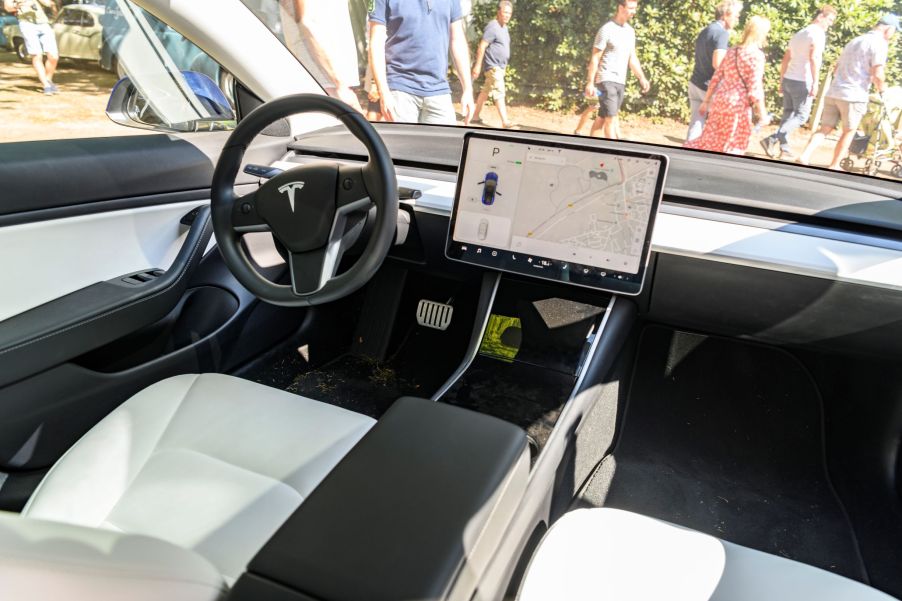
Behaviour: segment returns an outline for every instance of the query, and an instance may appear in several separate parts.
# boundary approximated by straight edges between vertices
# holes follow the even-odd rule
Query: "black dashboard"
[[[617,148],[637,152],[666,151],[671,161],[652,242],[648,281],[635,302],[645,317],[704,332],[742,337],[780,345],[798,345],[835,351],[879,355],[892,350],[902,351],[902,323],[897,310],[902,297],[902,188],[899,183],[811,169],[805,170],[786,164],[629,143],[616,143]],[[390,258],[450,277],[466,277],[486,269],[449,260],[445,253],[465,129],[381,124],[377,126],[395,161],[399,185],[420,189],[423,197],[400,206],[412,221],[406,243],[391,250]],[[326,130],[297,139],[291,146],[295,153],[285,158],[288,163],[311,162],[324,157],[352,162],[365,160],[364,151],[353,138],[339,130]],[[561,143],[576,142],[608,148],[613,143],[559,135],[505,132],[505,136]]]

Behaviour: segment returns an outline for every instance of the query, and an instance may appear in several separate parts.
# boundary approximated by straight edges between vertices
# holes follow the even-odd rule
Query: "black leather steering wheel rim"
[[[211,190],[211,208],[214,233],[224,261],[238,281],[257,297],[270,303],[283,306],[309,306],[330,302],[351,294],[369,281],[381,265],[395,238],[398,206],[397,182],[391,157],[378,133],[364,117],[339,100],[327,96],[311,94],[299,94],[282,97],[263,104],[242,119],[230,136],[215,167]],[[377,209],[371,234],[362,254],[351,268],[340,275],[332,277],[316,290],[301,293],[293,286],[275,284],[258,273],[243,250],[240,239],[248,231],[267,231],[263,229],[242,229],[234,223],[242,219],[237,209],[254,210],[254,196],[273,182],[265,182],[257,193],[239,197],[234,190],[235,181],[247,148],[256,136],[274,121],[293,115],[310,112],[325,113],[338,119],[367,149],[369,160],[362,168],[343,166],[325,161],[316,165],[334,166],[344,183],[363,189],[345,188],[336,180],[336,196],[344,197],[335,202],[341,203],[358,194],[360,199],[367,198]],[[291,194],[291,212],[295,211],[294,198]],[[290,264],[293,278],[296,265]],[[356,208],[361,207],[361,200],[356,200]],[[271,224],[276,238],[275,226],[280,224]]]

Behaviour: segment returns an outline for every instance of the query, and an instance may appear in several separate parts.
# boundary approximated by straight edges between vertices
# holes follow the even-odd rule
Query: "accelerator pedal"
[[[447,329],[451,322],[453,314],[453,306],[446,304],[422,299],[419,301],[416,315],[418,323],[423,326],[444,331]]]

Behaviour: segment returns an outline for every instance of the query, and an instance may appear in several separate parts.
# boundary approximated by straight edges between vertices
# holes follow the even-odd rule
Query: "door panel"
[[[0,386],[77,357],[147,326],[164,317],[177,306],[202,258],[212,233],[209,209],[201,208],[186,234],[184,243],[169,268],[146,270],[132,274],[119,274],[113,278],[95,283],[22,313],[0,323],[0,359],[6,368],[0,373]]]
[[[168,269],[183,244],[188,228],[178,222],[191,210],[207,203],[203,200],[113,211],[4,227],[0,227],[0,248],[17,249],[15,260],[0,262],[0,289],[16,293],[5,294],[0,309],[0,322],[28,310],[93,284],[145,269]]]
[[[71,49],[74,44],[75,34],[74,32],[75,26],[71,25],[64,21],[63,14],[52,27],[54,31],[60,56],[64,58],[74,57],[71,54]]]
[[[264,352],[297,330],[307,312],[262,305],[232,278],[206,234],[196,226],[205,219],[213,168],[228,133],[215,133],[0,144],[0,178],[3,201],[0,205],[0,481],[0,509],[20,509],[44,470],[104,415],[137,391],[158,380],[181,373],[230,370]],[[248,152],[247,162],[270,163],[285,155],[288,139],[261,137]],[[152,281],[122,282],[123,276],[160,269]],[[258,180],[244,175],[240,189],[255,187]],[[192,226],[183,217],[200,207]]]

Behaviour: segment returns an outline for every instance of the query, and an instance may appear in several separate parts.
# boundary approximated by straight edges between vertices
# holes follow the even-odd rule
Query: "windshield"
[[[677,1],[658,2],[575,0],[462,1],[456,0],[243,0],[297,57],[328,94],[340,98],[374,121],[440,124],[592,136],[784,161],[891,179],[902,179],[899,129],[902,124],[902,84],[896,32],[902,27],[888,0],[843,0],[831,6],[780,0],[764,3]]]

